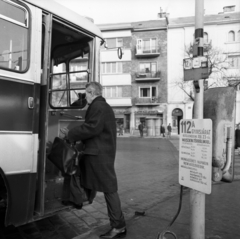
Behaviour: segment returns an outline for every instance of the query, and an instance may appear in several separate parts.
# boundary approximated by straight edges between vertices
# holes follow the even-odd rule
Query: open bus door
[[[4,61],[0,61],[0,113],[6,117],[0,117],[0,202],[4,201],[6,205],[5,225],[21,225],[53,214],[67,207],[61,204],[66,187],[65,178],[61,173],[47,158],[47,154],[55,137],[59,136],[60,128],[64,127],[71,128],[84,122],[85,113],[87,108],[85,97],[85,86],[88,82],[97,80],[99,63],[98,52],[100,45],[100,35],[91,22],[74,13],[69,13],[64,7],[48,2],[47,7],[51,10],[47,11],[43,2],[31,0],[23,1],[0,0],[0,59],[2,56]],[[59,15],[52,13],[57,7]],[[4,30],[8,34],[1,34]],[[18,24],[22,29],[17,29]],[[37,4],[42,4],[41,8]],[[68,17],[72,19],[66,21]]]
[[[69,179],[63,176],[59,170],[47,159],[47,154],[50,150],[55,137],[59,137],[60,129],[64,127],[71,128],[83,123],[87,104],[85,97],[85,86],[89,81],[93,80],[94,74],[94,49],[95,39],[87,34],[77,29],[63,21],[50,15],[43,15],[43,35],[45,34],[43,62],[43,71],[41,85],[41,92],[40,131],[39,133],[40,143],[38,177],[37,203],[36,207],[37,217],[47,216],[65,208],[61,203],[64,196],[68,193],[69,189],[67,184]]]

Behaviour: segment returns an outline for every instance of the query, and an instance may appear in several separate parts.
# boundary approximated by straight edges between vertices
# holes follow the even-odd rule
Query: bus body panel
[[[86,30],[94,36],[97,36],[102,39],[102,34],[99,28],[89,19],[87,17],[81,16],[75,12],[54,1],[44,0],[38,1],[40,0],[26,0],[23,2],[27,2],[39,7],[40,8],[48,12],[60,17],[61,18],[68,21],[85,30]]]
[[[7,207],[5,219],[5,225],[21,225],[32,220],[34,212],[34,208],[36,188],[39,140],[38,138],[39,124],[40,87],[41,69],[41,40],[42,18],[42,11],[33,6],[25,3],[21,5],[29,12],[29,38],[28,49],[31,53],[28,55],[29,67],[24,71],[10,70],[0,69],[0,110],[1,114],[0,121],[0,158],[1,178],[4,178],[5,185],[7,192]],[[18,2],[13,3],[18,5]]]
[[[33,218],[34,206],[35,201],[33,199],[35,198],[36,182],[36,173],[20,173],[16,174],[12,174],[6,175],[8,191],[9,196],[8,197],[8,205],[6,213],[5,222],[6,226],[11,224],[16,226],[21,225],[25,223],[31,222]]]

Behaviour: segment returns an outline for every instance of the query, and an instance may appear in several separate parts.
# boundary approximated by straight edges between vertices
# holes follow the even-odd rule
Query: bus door
[[[41,147],[41,155],[39,161],[41,165],[39,173],[41,179],[38,185],[40,194],[38,196],[37,212],[42,216],[49,215],[66,207],[61,204],[62,200],[67,199],[69,192],[69,178],[63,177],[60,171],[48,160],[47,155],[50,150],[55,137],[58,137],[62,127],[72,128],[83,123],[87,106],[85,95],[85,87],[88,82],[93,80],[94,74],[94,50],[95,38],[74,26],[55,16],[45,16],[46,21],[44,22],[45,34],[51,33],[51,42],[44,41],[44,51],[43,72],[47,78],[47,82],[42,84],[42,88],[47,84],[47,90],[42,96],[41,103],[47,98],[46,105],[42,105],[41,113],[43,118],[40,135]],[[45,35],[45,39],[49,38]]]
[[[7,0],[0,0],[0,101],[0,198],[0,206],[5,208],[5,225],[18,225],[31,221],[34,210],[37,170],[38,132],[40,81],[40,56],[41,42],[40,38],[41,22],[36,19],[41,18],[41,11],[36,8],[20,2]]]

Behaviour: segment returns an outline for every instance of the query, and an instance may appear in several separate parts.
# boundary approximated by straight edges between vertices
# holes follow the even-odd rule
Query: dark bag
[[[48,159],[64,174],[72,175],[76,173],[78,165],[78,152],[74,145],[69,143],[65,140],[58,137],[57,136],[54,140],[50,153],[48,155]]]

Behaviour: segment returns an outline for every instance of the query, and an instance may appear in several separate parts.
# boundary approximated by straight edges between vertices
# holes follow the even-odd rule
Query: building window
[[[234,42],[235,40],[235,32],[234,31],[230,31],[228,34],[228,42]]]
[[[102,74],[111,74],[122,73],[122,62],[104,62],[102,63],[101,64],[101,68]]]
[[[236,88],[237,91],[240,91],[240,84],[238,84]]]
[[[229,64],[229,68],[234,69],[239,69],[240,67],[240,56],[229,56],[228,58]]]
[[[144,62],[146,63],[141,63],[139,64],[140,72],[143,73],[156,73],[157,69],[157,64],[154,62],[155,63],[151,62]]]
[[[119,98],[123,97],[122,91],[122,87],[118,86],[113,86],[111,87],[103,87],[103,96],[106,98]]]
[[[14,71],[23,72],[27,70],[30,61],[29,52],[29,34],[30,36],[29,21],[30,21],[29,14],[26,8],[22,7],[22,6],[12,2],[0,1],[0,32],[1,30],[0,39],[0,68],[3,68]]]
[[[121,38],[109,38],[105,39],[105,40],[108,48],[112,48],[121,47],[123,46],[123,39]]]
[[[148,38],[146,39],[137,39],[137,51],[141,51],[143,53],[157,53],[157,38]]]
[[[140,87],[139,97],[142,98],[150,98],[157,97],[157,87],[155,86],[152,86],[148,87]]]
[[[237,36],[237,41],[240,42],[240,31],[239,29]]]
[[[209,38],[208,37],[208,33],[206,32],[204,32],[204,44],[208,44]]]

